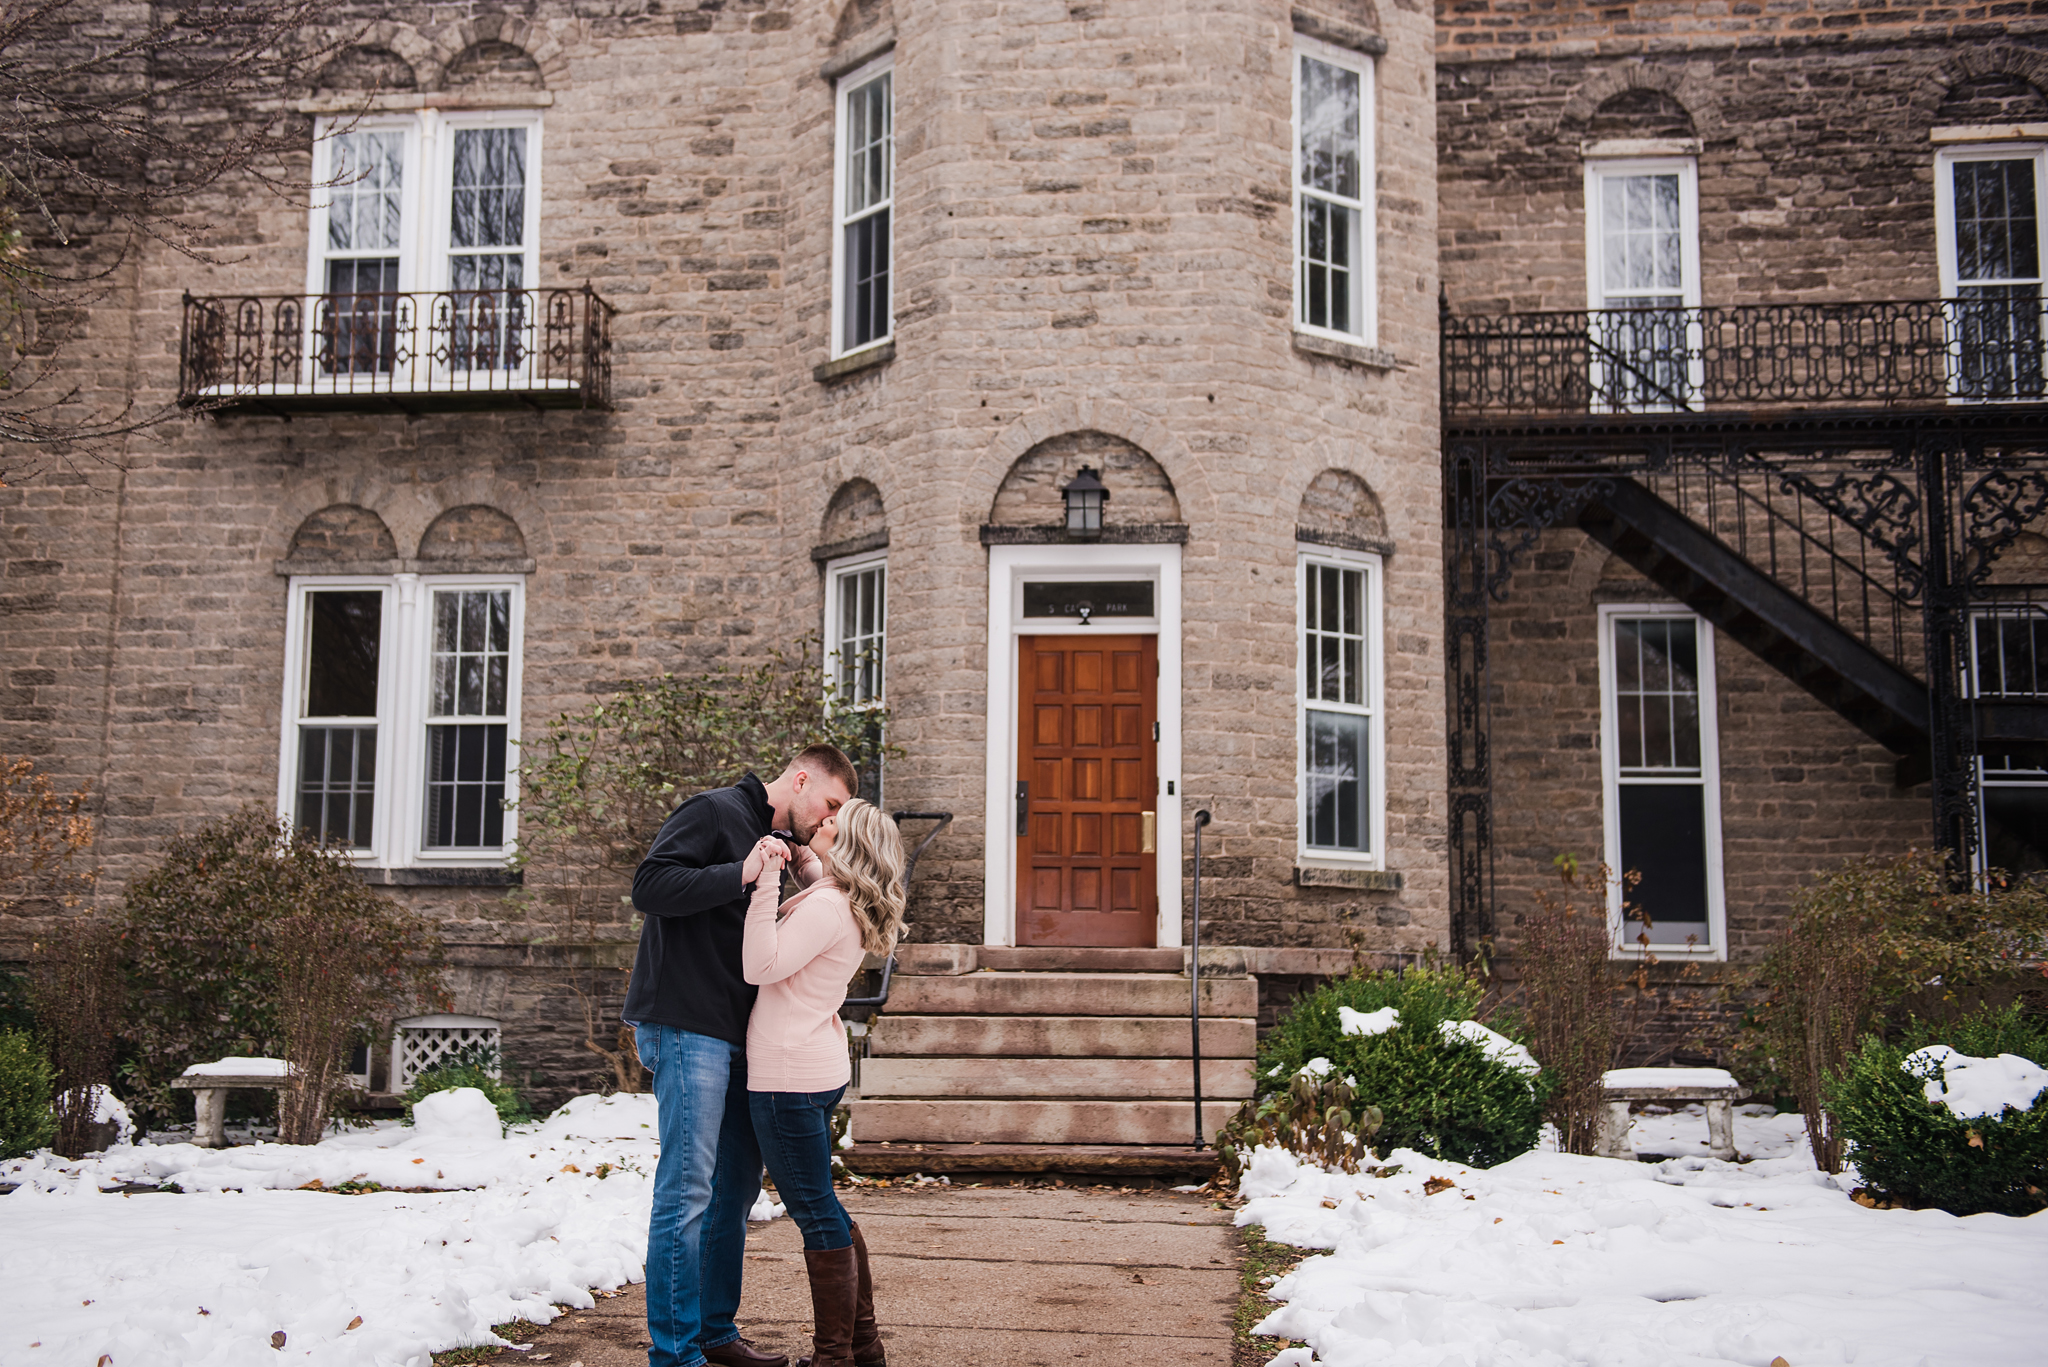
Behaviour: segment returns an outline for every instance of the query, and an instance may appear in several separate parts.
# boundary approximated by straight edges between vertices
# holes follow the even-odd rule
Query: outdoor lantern
[[[1084,466],[1062,491],[1066,510],[1066,528],[1070,533],[1099,534],[1103,526],[1103,511],[1108,492],[1093,468]]]

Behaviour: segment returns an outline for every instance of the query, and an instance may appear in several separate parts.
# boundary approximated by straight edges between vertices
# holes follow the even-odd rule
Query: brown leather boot
[[[885,1349],[875,1319],[873,1305],[873,1287],[867,1251],[862,1232],[857,1224],[849,1221],[857,1267],[856,1304],[851,1337],[852,1360],[856,1367],[886,1367]],[[798,1358],[796,1367],[811,1367],[812,1358],[808,1355]]]
[[[742,1337],[716,1347],[702,1350],[707,1361],[715,1367],[784,1367],[788,1360],[785,1354],[763,1352]]]
[[[851,1341],[852,1354],[856,1367],[886,1367],[886,1358],[874,1311],[873,1285],[867,1248],[860,1227],[850,1221],[852,1244],[856,1254],[857,1270],[857,1301]]]
[[[858,1258],[853,1246],[842,1249],[819,1251],[806,1250],[804,1254],[813,1305],[813,1353],[807,1361],[814,1367],[854,1367],[851,1344],[858,1294]]]

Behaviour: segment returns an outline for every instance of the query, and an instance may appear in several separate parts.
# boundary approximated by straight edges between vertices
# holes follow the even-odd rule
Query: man
[[[635,875],[632,902],[645,919],[623,1015],[635,1028],[637,1048],[657,1097],[661,1150],[655,1178],[646,1280],[651,1367],[784,1367],[786,1356],[760,1352],[740,1337],[734,1318],[740,1299],[747,1216],[759,1193],[762,1164],[748,1112],[745,1033],[757,990],[742,979],[743,924],[753,882],[765,872],[757,845],[775,829],[806,843],[857,787],[857,775],[845,753],[823,743],[803,750],[773,782],[765,785],[750,771],[737,784],[690,797],[669,817]]]

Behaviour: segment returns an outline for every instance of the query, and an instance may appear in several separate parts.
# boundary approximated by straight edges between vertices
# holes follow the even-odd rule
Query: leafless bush
[[[1594,864],[1583,876],[1575,859],[1567,855],[1555,860],[1563,888],[1536,894],[1537,909],[1521,921],[1524,1000],[1534,1054],[1555,1079],[1548,1103],[1548,1118],[1557,1127],[1561,1149],[1578,1155],[1595,1152],[1604,1073],[1616,1063],[1622,1036],[1618,999],[1624,983],[1614,961],[1608,917],[1608,894],[1612,877],[1605,864]]]
[[[95,876],[89,866],[89,853],[94,837],[94,823],[86,808],[89,792],[84,786],[71,793],[60,792],[49,775],[39,771],[33,759],[0,757],[0,907],[12,911],[34,902],[45,902],[53,908],[78,904],[91,890]]]
[[[121,928],[109,918],[95,915],[72,917],[32,947],[30,994],[39,1034],[55,1070],[56,1151],[75,1159],[95,1148],[92,1131],[96,1112],[95,1087],[112,1087],[125,990]]]

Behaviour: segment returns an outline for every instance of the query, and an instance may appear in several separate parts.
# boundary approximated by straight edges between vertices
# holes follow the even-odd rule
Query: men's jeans
[[[655,1176],[646,1268],[650,1367],[693,1367],[704,1362],[703,1350],[730,1342],[739,1336],[734,1317],[740,1301],[747,1217],[760,1191],[761,1160],[749,1112],[744,1047],[673,1027],[638,1023],[634,1030],[640,1059],[651,1075],[657,1104],[661,1149]]]
[[[805,1250],[822,1251],[848,1248],[852,1242],[849,1218],[834,1189],[831,1168],[831,1117],[846,1088],[842,1087],[819,1093],[751,1092],[748,1097],[761,1150],[779,1197],[802,1232]]]

